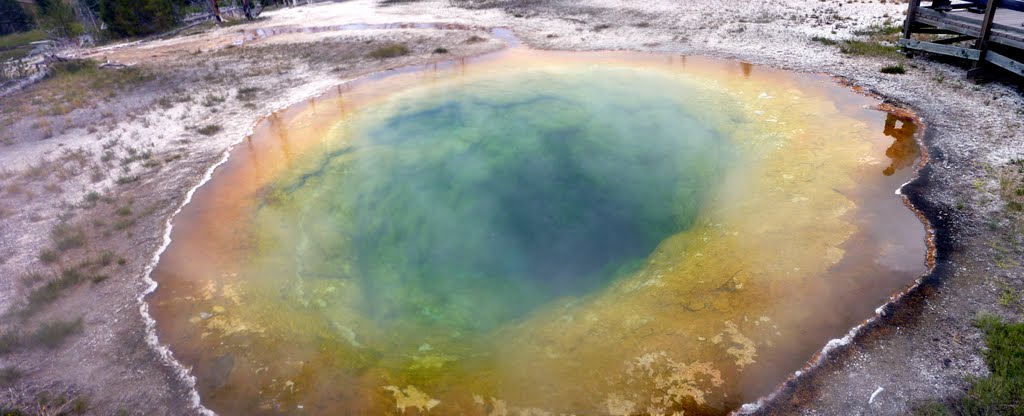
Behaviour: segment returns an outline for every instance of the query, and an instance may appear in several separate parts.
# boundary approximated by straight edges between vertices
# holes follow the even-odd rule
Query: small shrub
[[[53,76],[63,74],[74,74],[86,71],[91,71],[97,69],[98,65],[95,61],[86,59],[73,59],[71,60],[57,62],[52,66],[50,76]]]
[[[113,263],[114,259],[116,257],[114,253],[108,250],[105,250],[100,253],[96,259],[95,263],[101,267],[105,267]]]
[[[471,35],[466,41],[466,43],[477,43],[486,41],[486,39],[477,35]]]
[[[433,53],[438,54],[445,54],[449,53],[449,50],[447,48],[441,47],[437,47],[439,48],[434,49]]]
[[[0,356],[7,354],[12,352],[20,346],[21,341],[20,336],[16,331],[12,330],[8,330],[0,333]]]
[[[116,215],[121,216],[130,216],[132,213],[131,207],[126,205],[126,206],[119,207],[115,212]]]
[[[0,388],[6,388],[11,387],[24,375],[21,371],[15,367],[5,367],[0,370]]]
[[[87,193],[83,199],[84,203],[88,206],[92,206],[96,204],[102,197],[98,192],[92,191]]]
[[[134,226],[137,221],[133,218],[123,218],[115,221],[111,226],[116,230],[122,230]]]
[[[169,109],[173,107],[174,103],[170,97],[165,96],[160,98],[157,102],[157,103],[161,108],[165,109]]]
[[[210,124],[197,129],[197,132],[203,135],[208,136],[212,136],[222,131],[222,127],[220,125]]]
[[[51,193],[59,193],[63,190],[62,189],[59,184],[53,183],[49,183],[45,185],[44,185],[43,189],[48,192]]]
[[[107,149],[101,154],[100,159],[100,161],[104,163],[110,162],[112,160],[116,158],[116,154],[114,150],[108,149]]]
[[[954,413],[944,404],[940,402],[927,402],[914,410],[912,414],[915,416],[954,416]]]
[[[50,264],[56,262],[59,258],[59,254],[55,250],[49,249],[44,249],[38,254],[38,259],[45,264]]]
[[[817,36],[815,36],[810,39],[814,42],[820,43],[827,46],[833,46],[839,44],[837,43],[840,43],[835,40],[823,37]]]
[[[57,299],[62,295],[64,291],[80,283],[85,277],[78,269],[72,268],[61,271],[61,275],[29,293],[28,298],[28,303],[22,311],[22,315],[31,315],[37,312]]]
[[[375,59],[382,59],[398,57],[409,54],[410,50],[403,44],[395,43],[380,47],[370,52],[368,56]]]
[[[56,348],[63,344],[68,337],[74,334],[81,332],[84,327],[81,318],[73,321],[58,321],[44,324],[35,331],[32,335],[31,340],[34,344],[50,348]]]
[[[15,182],[13,182],[4,187],[4,191],[8,194],[15,195],[22,194],[25,190],[22,184]]]
[[[255,99],[258,94],[263,89],[256,87],[245,87],[237,90],[236,98],[241,101],[251,101]]]
[[[36,272],[30,272],[25,275],[21,277],[21,283],[26,286],[32,286],[40,282],[46,278],[42,273]]]
[[[74,399],[71,403],[71,409],[73,413],[78,414],[83,414],[89,410],[89,404],[87,399],[83,397],[79,396]]]
[[[906,74],[906,69],[901,65],[890,65],[884,67],[880,69],[880,72],[886,74]]]
[[[63,252],[72,249],[84,246],[86,242],[84,230],[78,226],[73,226],[65,222],[60,222],[51,231],[51,237],[55,244],[58,251]]]
[[[114,182],[119,185],[124,185],[132,183],[137,181],[141,178],[137,175],[124,175],[126,176],[121,176]]]
[[[1004,283],[1003,282],[1001,289],[1000,295],[998,301],[999,305],[1005,307],[1012,307],[1016,305],[1019,301],[1019,297],[1014,289],[1010,286]]]
[[[222,96],[211,94],[207,94],[203,100],[202,105],[208,107],[213,107],[224,102],[226,99]]]

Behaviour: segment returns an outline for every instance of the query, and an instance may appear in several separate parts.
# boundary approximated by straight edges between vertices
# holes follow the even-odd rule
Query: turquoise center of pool
[[[293,201],[295,229],[303,235],[293,254],[300,274],[310,278],[336,278],[358,286],[357,309],[382,325],[402,321],[453,331],[486,331],[521,317],[552,300],[567,296],[584,296],[637,269],[663,239],[689,228],[732,157],[729,139],[707,123],[709,110],[688,102],[686,89],[665,90],[662,76],[627,70],[601,69],[551,77],[534,71],[446,89],[443,96],[404,95],[356,118],[341,131],[338,141],[347,144],[310,160],[274,188],[276,197]]]

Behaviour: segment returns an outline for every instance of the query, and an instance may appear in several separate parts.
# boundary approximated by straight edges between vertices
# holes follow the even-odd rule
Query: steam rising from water
[[[923,269],[923,228],[891,191],[907,179],[913,132],[904,122],[899,129],[881,113],[863,110],[872,101],[814,79],[724,62],[625,54],[566,54],[520,51],[467,66],[379,79],[271,118],[179,216],[173,242],[155,273],[162,286],[151,302],[162,335],[184,362],[194,365],[203,397],[211,408],[227,414],[381,414],[397,410],[471,415],[557,412],[589,414],[723,413],[766,392],[831,337],[840,334]]]
[[[731,140],[701,119],[689,97],[700,97],[703,92],[683,85],[666,92],[666,77],[626,70],[596,69],[555,77],[538,70],[455,87],[436,97],[401,94],[370,116],[354,116],[338,141],[349,146],[325,156],[310,154],[309,169],[295,169],[270,191],[273,202],[261,214],[289,225],[261,256],[294,256],[298,278],[338,278],[337,300],[358,292],[355,309],[384,327],[400,327],[413,320],[425,330],[471,332],[491,330],[561,296],[584,296],[616,277],[636,270],[660,241],[691,226],[708,194],[721,180]]]

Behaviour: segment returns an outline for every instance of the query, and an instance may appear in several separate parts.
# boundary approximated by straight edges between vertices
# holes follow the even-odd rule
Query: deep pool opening
[[[729,137],[702,123],[693,109],[656,89],[658,79],[638,80],[637,73],[612,70],[587,70],[558,80],[546,79],[544,73],[532,73],[451,89],[440,99],[410,108],[400,108],[385,119],[371,121],[345,133],[356,138],[349,147],[315,162],[314,178],[302,171],[296,181],[282,181],[276,197],[304,201],[292,215],[304,231],[309,249],[295,254],[307,274],[357,279],[363,286],[362,308],[386,326],[390,320],[411,318],[459,330],[488,330],[529,313],[534,308],[562,296],[583,296],[601,288],[616,277],[635,272],[663,239],[688,229],[734,158]],[[348,256],[351,267],[339,267],[338,256]],[[632,100],[625,104],[618,99],[629,92]]]

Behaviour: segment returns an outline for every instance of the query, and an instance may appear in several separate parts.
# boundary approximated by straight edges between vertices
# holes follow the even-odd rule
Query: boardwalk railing
[[[920,51],[964,59],[972,62],[972,68],[968,73],[969,77],[977,76],[988,63],[1024,77],[1024,0],[970,0],[952,4],[948,1],[931,1],[930,7],[924,7],[921,0],[911,0],[908,7],[907,19],[904,24],[903,37],[899,42],[905,52]],[[928,35],[923,39],[914,39],[915,33]]]

